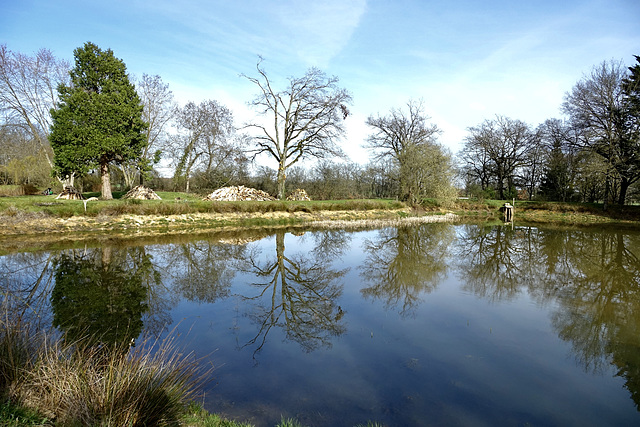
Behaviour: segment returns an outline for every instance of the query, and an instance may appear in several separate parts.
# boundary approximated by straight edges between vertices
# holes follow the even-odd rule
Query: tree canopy
[[[428,123],[429,117],[425,115],[422,101],[410,100],[407,104],[407,111],[395,108],[391,109],[389,115],[383,116],[369,116],[366,123],[374,130],[367,140],[366,147],[373,149],[373,159],[391,161],[399,182],[398,188],[400,197],[413,203],[424,197],[452,198],[454,193],[452,185],[453,169],[450,155],[437,142],[437,136],[441,131],[436,125]]]
[[[116,57],[110,49],[103,50],[88,41],[84,46],[74,51],[75,66],[70,73],[71,81],[70,85],[61,84],[58,88],[59,96],[58,108],[51,111],[53,122],[51,129],[50,142],[55,154],[55,172],[61,176],[82,175],[99,166],[102,180],[102,198],[112,199],[109,175],[109,164],[113,162],[120,164],[140,157],[147,142],[144,132],[147,126],[142,118],[143,106],[134,87],[129,80],[124,62]]]
[[[233,165],[236,158],[242,157],[237,146],[232,141],[232,136],[234,132],[233,115],[229,109],[214,100],[206,100],[197,105],[192,102],[187,103],[184,107],[176,109],[174,114],[177,133],[171,137],[171,149],[175,156],[174,184],[185,185],[185,191],[189,192],[191,176],[194,170],[198,169],[207,176],[223,169],[224,164]]]
[[[66,61],[55,58],[49,49],[40,49],[32,56],[9,50],[6,45],[0,45],[0,111],[5,117],[7,124],[25,129],[42,151],[49,165],[53,166],[50,150],[50,145],[47,138],[51,124],[50,110],[55,107],[58,100],[56,91],[56,87],[60,84],[67,84],[69,65]]]
[[[299,161],[307,157],[323,158],[327,155],[343,155],[335,140],[346,133],[342,123],[348,114],[347,105],[351,103],[352,97],[345,89],[338,87],[338,77],[327,77],[324,72],[316,68],[311,68],[301,77],[290,77],[288,87],[282,91],[275,91],[266,72],[260,65],[260,60],[257,65],[258,77],[244,77],[259,87],[259,94],[250,103],[260,114],[271,117],[269,124],[252,123],[247,126],[256,129],[260,132],[253,139],[254,147],[253,156],[264,153],[276,160],[278,164],[277,178],[279,199],[285,199],[285,188],[286,170]]]
[[[604,203],[606,207],[610,197],[613,178],[616,173],[620,179],[620,190],[618,194],[618,204],[624,205],[628,187],[640,179],[640,144],[638,140],[638,113],[634,114],[630,103],[626,101],[634,97],[626,97],[623,88],[626,72],[620,61],[608,61],[594,67],[589,75],[580,80],[565,97],[563,109],[569,116],[572,124],[581,130],[580,144],[584,148],[597,154],[606,160],[605,186]]]
[[[367,147],[371,148],[377,152],[378,157],[390,156],[396,159],[400,157],[404,149],[410,146],[419,146],[433,144],[441,132],[437,125],[428,123],[429,117],[424,114],[424,106],[422,101],[409,100],[406,112],[401,109],[392,108],[388,116],[369,116],[365,123],[375,131],[367,139]]]
[[[486,120],[478,126],[468,128],[469,132],[460,155],[465,165],[466,172],[480,181],[484,191],[491,182],[495,185],[499,198],[503,199],[508,196],[514,197],[516,172],[528,162],[531,158],[530,154],[539,142],[538,135],[530,129],[528,125],[520,120],[516,120],[497,115],[495,120]]]

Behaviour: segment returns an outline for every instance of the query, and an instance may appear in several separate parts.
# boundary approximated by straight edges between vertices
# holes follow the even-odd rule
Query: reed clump
[[[0,323],[0,398],[6,397],[11,394],[16,385],[22,383],[26,374],[33,366],[36,358],[36,354],[40,353],[41,348],[37,333],[32,335],[32,331],[22,325],[8,326],[5,317]]]
[[[29,335],[28,329],[18,324],[7,325],[5,321],[0,335],[0,398],[17,406],[32,410],[58,425],[141,426],[155,425],[162,426],[178,425],[188,406],[211,371],[197,367],[203,365],[191,354],[182,354],[175,345],[171,336],[163,341],[150,341],[129,349],[129,343],[113,345],[86,345],[79,342],[67,343],[63,337],[52,339]]]

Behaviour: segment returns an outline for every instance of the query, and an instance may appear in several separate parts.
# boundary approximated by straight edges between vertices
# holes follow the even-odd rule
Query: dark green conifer
[[[75,66],[70,72],[71,82],[69,86],[63,85],[59,86],[59,109],[51,111],[53,122],[51,130],[50,141],[55,154],[55,172],[62,177],[81,176],[98,167],[102,178],[102,199],[112,199],[108,164],[140,159],[146,140],[143,130],[147,127],[142,118],[143,106],[126,73],[126,67],[122,60],[116,58],[111,50],[102,50],[93,43],[87,42],[84,46],[74,50]]]

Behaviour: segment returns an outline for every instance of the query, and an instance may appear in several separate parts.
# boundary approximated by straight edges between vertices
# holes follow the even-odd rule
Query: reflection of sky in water
[[[588,300],[589,292],[575,293],[561,278],[599,277],[593,261],[576,259],[595,253],[591,245],[612,254],[624,253],[629,259],[624,276],[609,270],[601,277],[632,277],[640,272],[635,255],[640,252],[640,239],[637,233],[620,238],[615,234],[484,228],[433,224],[408,229],[402,236],[394,229],[340,234],[335,232],[274,235],[239,246],[198,240],[132,249],[112,248],[112,260],[132,260],[146,253],[162,277],[161,288],[153,288],[146,328],[162,320],[178,324],[179,342],[217,366],[204,397],[206,409],[259,425],[275,425],[282,417],[295,417],[305,425],[353,425],[371,420],[391,425],[635,425],[640,419],[628,387],[629,379],[615,374],[618,370],[606,345],[618,335],[606,335],[596,347],[605,353],[593,355],[576,354],[576,349],[588,348],[590,337],[579,334],[593,326],[600,331],[615,325],[624,327],[621,336],[636,336],[634,319],[626,326],[604,316],[620,312],[615,305],[601,307]],[[478,252],[480,243],[487,254],[513,253],[508,279],[500,285],[491,270],[476,263],[493,259]],[[544,261],[559,255],[563,266],[549,274]],[[290,300],[282,300],[282,275],[276,275],[279,266],[285,271]],[[622,342],[622,350],[637,354],[637,341]],[[598,372],[582,363],[585,357],[600,360]],[[639,358],[623,353],[632,372]],[[620,289],[605,289],[617,305]],[[632,299],[622,307],[634,311],[640,302]],[[299,314],[298,321],[286,320],[283,312]],[[20,255],[3,259],[5,267],[9,260],[21,264]],[[639,280],[637,276],[629,295],[634,298]],[[603,317],[592,324],[591,313],[602,313]],[[277,326],[259,330],[277,317]],[[297,273],[309,283],[294,283]],[[327,328],[317,327],[326,314]],[[78,255],[91,258],[93,248]],[[269,315],[272,303],[280,309]],[[394,288],[393,280],[404,282]]]
[[[365,261],[364,242],[377,236],[377,231],[353,233],[349,247],[333,263],[334,268],[350,268],[341,280],[345,287],[337,303],[346,313],[343,319],[347,333],[332,339],[330,348],[321,347],[307,354],[296,343],[288,341],[281,328],[270,329],[266,344],[253,360],[252,347],[238,348],[255,336],[257,326],[242,311],[248,306],[238,295],[208,306],[182,302],[173,312],[174,319],[186,317],[184,328],[195,322],[191,334],[192,346],[200,352],[218,350],[211,355],[214,363],[221,366],[215,371],[216,383],[207,390],[206,408],[259,424],[273,425],[283,416],[294,416],[307,425],[353,425],[373,419],[391,425],[497,425],[529,423],[533,425],[593,425],[634,423],[640,419],[614,367],[600,375],[587,373],[571,354],[571,345],[560,340],[550,324],[550,311],[559,308],[550,300],[544,306],[530,299],[525,288],[507,301],[480,299],[461,287],[461,279],[451,255],[448,271],[432,292],[419,294],[419,302],[406,314],[378,299],[362,297],[361,290],[371,284],[363,283],[360,268]],[[311,233],[299,237],[286,234],[285,254],[309,253],[315,248]],[[246,284],[253,279],[244,273],[234,278],[234,294],[257,293]],[[252,244],[262,249],[264,258],[275,258],[275,238],[269,238]]]

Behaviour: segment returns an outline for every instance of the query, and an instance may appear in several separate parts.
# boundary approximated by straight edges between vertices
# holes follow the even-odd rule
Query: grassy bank
[[[38,244],[47,244],[53,241],[61,241],[112,238],[140,238],[150,236],[205,233],[218,231],[265,227],[300,226],[325,226],[329,224],[390,224],[407,218],[456,213],[459,221],[472,222],[502,221],[500,208],[505,201],[490,200],[482,201],[459,200],[455,203],[443,205],[434,200],[425,200],[420,206],[410,206],[394,200],[344,200],[328,201],[218,202],[204,201],[196,194],[158,192],[164,200],[131,200],[119,199],[124,194],[115,192],[115,200],[86,202],[75,200],[56,200],[54,196],[39,195],[0,197],[0,246],[10,247],[27,244],[29,239]],[[572,203],[516,201],[514,219],[515,223],[543,223],[572,226],[577,225],[617,225],[636,228],[640,223],[640,206],[611,206],[604,212],[602,205]],[[84,193],[85,198],[98,197],[99,193]]]
[[[0,197],[0,214],[7,216],[15,216],[20,213],[29,214],[37,213],[56,218],[67,218],[75,216],[95,217],[100,216],[137,215],[175,215],[205,213],[233,213],[306,212],[351,210],[356,211],[399,209],[405,207],[404,203],[393,200],[345,200],[323,201],[244,201],[232,202],[204,201],[201,196],[189,193],[157,192],[163,200],[143,200],[121,199],[123,192],[114,192],[114,199],[107,201],[100,200],[87,202],[85,212],[85,204],[78,200],[56,200],[54,196],[33,195],[25,196]],[[84,198],[99,197],[100,193],[83,193]]]
[[[163,341],[147,341],[131,349],[128,343],[112,345],[91,340],[70,342],[50,331],[46,333],[9,314],[10,308],[6,307],[0,334],[0,398],[2,402],[0,425],[106,426],[178,425],[187,412],[185,408],[197,395],[198,388],[211,373],[200,370],[202,365],[191,355],[183,355],[170,338]],[[7,295],[3,295],[3,304],[11,298]]]
[[[609,205],[605,211],[602,204],[588,203],[574,203],[531,201],[515,201],[514,219],[515,223],[541,223],[567,225],[595,225],[616,224],[634,227],[640,225],[640,206],[636,205],[627,206]],[[505,202],[514,203],[510,201],[488,200],[484,201],[460,200],[452,210],[464,220],[502,220],[502,213],[500,209]]]
[[[114,192],[114,199],[109,201],[97,200],[85,203],[77,200],[56,200],[55,196],[27,195],[0,196],[0,216],[15,222],[22,220],[28,221],[40,218],[59,219],[68,219],[74,217],[112,219],[125,215],[134,216],[170,216],[208,214],[229,214],[240,215],[246,218],[275,213],[284,214],[334,212],[404,211],[406,215],[418,215],[426,213],[453,212],[465,218],[494,219],[501,219],[500,207],[511,201],[493,200],[459,200],[452,205],[442,206],[435,200],[425,200],[421,206],[408,207],[405,203],[390,199],[364,199],[317,201],[249,201],[227,202],[203,201],[201,195],[191,193],[169,192],[157,192],[163,200],[133,200],[121,199],[125,192]],[[565,222],[640,221],[640,206],[626,206],[610,205],[606,211],[601,204],[528,201],[516,201],[515,206],[520,219],[529,221],[552,222]],[[84,193],[84,198],[99,197],[101,193]],[[6,190],[3,194],[12,194]]]
[[[161,193],[162,200],[132,200],[116,199],[108,201],[90,201],[86,203],[76,200],[56,200],[54,196],[26,196],[0,197],[0,220],[4,226],[0,230],[0,236],[17,236],[92,233],[107,235],[147,232],[161,234],[199,230],[215,230],[223,227],[276,226],[302,224],[317,220],[397,218],[401,214],[405,216],[410,209],[402,203],[392,200],[357,200],[286,202],[277,201],[271,202],[218,202],[204,201],[198,196],[180,193]],[[87,193],[84,197],[94,197],[93,193]]]

